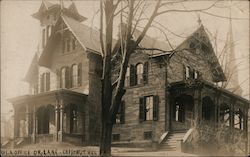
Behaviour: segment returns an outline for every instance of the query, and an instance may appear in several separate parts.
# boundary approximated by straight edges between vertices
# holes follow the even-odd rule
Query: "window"
[[[72,41],[72,50],[75,50],[76,46],[76,40],[73,36]]]
[[[125,78],[125,87],[129,86],[130,82],[130,67],[127,67]]]
[[[230,110],[228,105],[226,104],[221,104],[220,109],[220,122],[226,125],[226,126],[230,126]]]
[[[183,66],[185,67],[184,70],[185,79],[198,79],[200,75],[199,71],[196,70],[191,68],[188,66]]]
[[[71,51],[70,50],[70,39],[65,40],[67,41],[66,43],[67,45],[66,44],[67,52]]]
[[[131,86],[142,84],[144,83],[144,84],[148,83],[148,62],[143,63],[145,64],[140,63],[135,66],[131,64],[129,70],[129,75],[128,73],[130,85]]]
[[[242,131],[244,127],[242,126],[244,126],[243,113],[241,110],[242,109],[237,109],[234,113],[234,128],[241,129]]]
[[[124,124],[125,122],[125,103],[126,102],[122,101],[120,106],[119,107],[118,111],[116,115],[116,119],[115,123],[118,124]]]
[[[75,63],[72,67],[71,71],[72,73],[71,78],[72,82],[72,86],[73,88],[78,86],[78,67]]]
[[[64,67],[61,69],[60,80],[60,88],[69,88],[69,82],[70,84],[69,80],[70,76],[69,75],[69,67]]]
[[[120,134],[113,134],[112,137],[112,141],[120,141]]]
[[[142,84],[143,82],[143,65],[144,64],[140,63],[138,65],[137,63],[136,70],[136,74],[137,82],[135,83],[139,84]]]
[[[61,73],[61,88],[66,88],[66,68],[62,68]]]
[[[144,132],[144,138],[145,140],[149,140],[152,139],[152,131],[146,131],[148,132]]]
[[[40,82],[40,92],[43,92],[51,90],[50,89],[50,73],[44,73],[41,75]]]
[[[45,39],[46,41],[45,36],[45,29],[43,29],[42,32],[42,46],[44,49],[45,45]]]
[[[77,72],[78,78],[77,76],[78,80],[78,86],[81,86],[82,82],[82,63],[79,63],[78,66],[78,74]]]
[[[150,97],[146,97],[146,120],[153,120],[153,96],[148,96]]]
[[[190,77],[191,68],[189,66],[185,66],[185,78],[187,79],[191,78]]]
[[[158,120],[159,112],[159,97],[157,96],[145,96],[147,97],[142,97],[139,99],[140,103],[139,110],[139,118],[140,122],[148,120],[152,120],[156,121]]]

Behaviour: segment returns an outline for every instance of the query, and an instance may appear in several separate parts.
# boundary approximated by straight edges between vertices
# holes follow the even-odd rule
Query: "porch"
[[[13,104],[14,108],[14,139],[23,139],[24,141],[28,141],[28,143],[40,143],[59,142],[68,141],[74,143],[81,144],[85,141],[84,137],[85,129],[85,108],[87,99],[87,95],[65,89],[58,90],[41,93],[34,95],[28,95],[10,99]]]
[[[188,81],[184,81],[172,83],[168,88],[170,100],[169,99],[170,115],[170,125],[169,130],[172,132],[176,132],[183,130],[187,132],[183,141],[183,145],[187,151],[193,150],[197,148],[205,147],[209,150],[219,149],[228,145],[232,145],[235,146],[227,149],[235,149],[240,151],[246,153],[248,149],[248,130],[247,126],[248,122],[248,115],[249,101],[228,91],[208,82],[201,80],[193,80],[192,82]],[[194,130],[193,132],[187,131],[190,129]]]

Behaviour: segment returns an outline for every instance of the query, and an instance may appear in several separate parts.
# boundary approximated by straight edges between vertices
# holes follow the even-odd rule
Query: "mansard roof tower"
[[[54,4],[46,0],[42,0],[42,3],[38,11],[32,15],[35,18],[40,21],[40,33],[38,49],[38,57],[40,56],[46,44],[57,21],[62,14],[66,15],[80,22],[85,21],[87,18],[79,14],[74,2],[72,0],[71,6],[70,4],[68,8],[64,7],[63,1],[60,1],[60,4]]]

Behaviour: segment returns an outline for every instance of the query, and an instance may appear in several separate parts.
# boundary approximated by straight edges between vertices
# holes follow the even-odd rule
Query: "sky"
[[[1,80],[1,114],[8,114],[12,107],[8,102],[7,99],[13,97],[23,95],[28,93],[28,85],[22,81],[27,71],[33,57],[37,49],[39,38],[39,21],[30,16],[37,11],[41,4],[41,0],[2,0],[1,3]],[[229,28],[229,20],[226,18],[221,18],[201,13],[189,12],[191,13],[175,13],[177,12],[164,14],[155,19],[169,29],[166,33],[171,41],[173,45],[183,40],[172,33],[171,32],[185,37],[191,34],[199,25],[197,21],[199,16],[204,26],[210,33],[211,37],[217,32],[218,44],[218,51],[221,51],[225,43],[226,35]],[[223,1],[219,4],[231,6],[231,11],[232,17],[239,18],[244,18],[240,20],[232,20],[233,30],[233,34],[235,42],[235,52],[237,60],[239,73],[239,81],[243,90],[243,94],[246,99],[249,95],[249,13],[249,1]],[[99,8],[99,1],[87,1],[83,0],[79,1],[74,0],[80,14],[88,18],[84,23],[93,27],[98,28],[99,24],[99,19],[96,13]],[[205,8],[215,1],[191,1],[175,6],[168,6],[175,8],[185,8],[189,9],[200,8]],[[229,17],[229,9],[221,8],[213,8],[207,11],[217,15]],[[159,40],[164,40],[162,33],[154,29],[149,29],[148,35],[159,38]],[[64,1],[65,6],[69,5],[71,1]],[[56,0],[51,3],[57,3],[60,1]]]

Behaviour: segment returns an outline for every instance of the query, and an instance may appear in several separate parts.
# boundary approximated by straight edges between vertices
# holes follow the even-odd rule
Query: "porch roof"
[[[248,108],[250,104],[250,101],[234,93],[223,88],[213,84],[207,81],[203,80],[193,80],[192,82],[191,80],[191,85],[185,81],[181,81],[170,83],[170,87],[171,89],[185,86],[189,85],[188,86],[191,87],[199,84],[205,86],[214,90],[216,90],[232,98],[234,98],[241,101],[245,104],[248,104]],[[185,87],[187,88],[189,87]]]
[[[59,89],[57,90],[49,91],[41,93],[40,93],[33,95],[29,95],[29,94],[16,97],[14,97],[7,100],[12,103],[14,106],[14,104],[18,104],[23,102],[27,102],[35,100],[39,98],[51,96],[58,97],[60,95],[71,95],[80,97],[84,97],[83,98],[88,96],[88,95],[74,91],[67,89]]]

